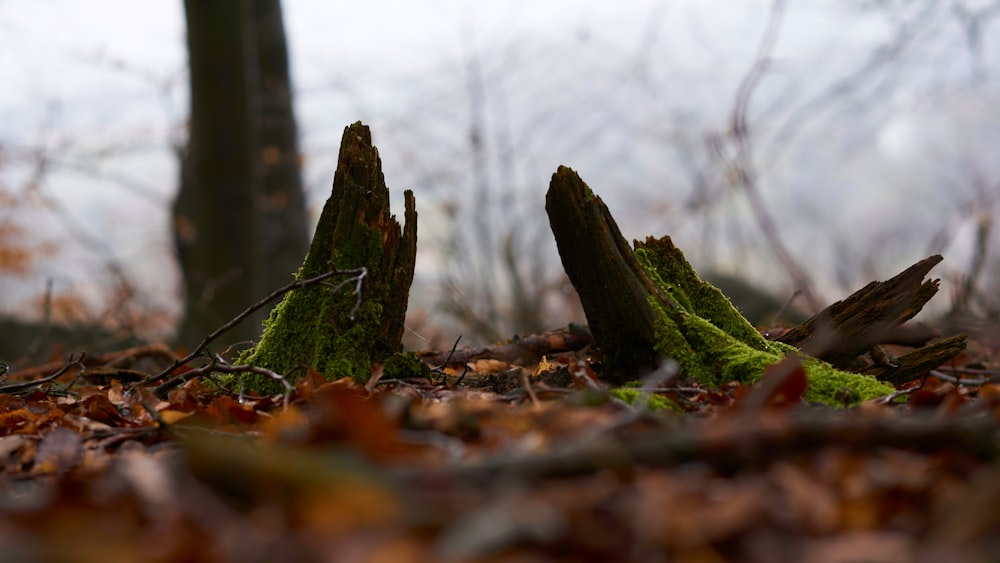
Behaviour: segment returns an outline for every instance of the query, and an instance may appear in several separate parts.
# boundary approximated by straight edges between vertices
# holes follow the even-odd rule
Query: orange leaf
[[[738,403],[738,407],[742,410],[761,410],[767,408],[788,408],[801,401],[808,387],[808,381],[799,356],[795,355],[790,355],[782,360],[768,367],[760,379],[753,387]]]

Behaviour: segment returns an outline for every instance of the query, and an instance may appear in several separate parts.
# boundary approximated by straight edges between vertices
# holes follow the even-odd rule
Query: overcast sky
[[[708,139],[725,133],[737,90],[755,59],[772,2],[719,0],[587,2],[569,0],[472,2],[458,0],[337,2],[286,0],[284,5],[311,204],[316,211],[327,195],[343,126],[360,118],[372,126],[391,190],[415,189],[421,217],[421,264],[431,283],[455,227],[443,218],[458,207],[460,220],[528,224],[526,245],[551,258],[555,250],[541,211],[548,178],[560,163],[574,167],[608,203],[628,237],[671,234],[693,259],[715,268],[739,270],[780,287],[782,277],[745,203],[713,161]],[[791,248],[831,293],[921,259],[938,233],[950,241],[968,236],[971,204],[983,190],[998,192],[996,69],[1000,52],[991,2],[887,2],[800,0],[788,3],[769,65],[752,98],[749,113],[761,189]],[[32,151],[44,146],[52,159],[41,188],[63,211],[32,216],[33,230],[63,243],[63,252],[39,264],[30,278],[1,277],[0,310],[16,310],[52,276],[58,286],[99,296],[108,256],[126,266],[150,304],[168,307],[177,299],[177,278],[170,258],[166,209],[177,183],[170,145],[183,139],[187,102],[182,2],[170,0],[4,0],[0,2],[0,155],[0,190],[21,192],[31,176]],[[490,209],[470,209],[469,86],[473,74],[481,81],[489,160]],[[958,247],[953,253],[956,268],[966,259]],[[838,271],[844,256],[852,271]],[[980,22],[977,36],[966,24]],[[760,251],[747,260],[747,247]]]

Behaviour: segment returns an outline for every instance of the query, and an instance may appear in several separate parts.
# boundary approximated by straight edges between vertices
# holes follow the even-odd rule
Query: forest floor
[[[708,389],[675,374],[668,363],[632,390],[611,390],[602,382],[600,357],[586,332],[568,328],[481,349],[422,354],[431,378],[389,380],[377,364],[367,385],[306,374],[284,396],[250,397],[219,393],[201,376],[157,396],[149,379],[178,360],[167,346],[150,346],[14,370],[0,384],[0,553],[9,561],[458,561],[815,562],[996,561],[1000,546],[1000,381],[997,333],[972,336],[967,352],[886,397],[847,409],[807,404],[801,400],[807,382],[798,365],[786,364],[757,384]]]

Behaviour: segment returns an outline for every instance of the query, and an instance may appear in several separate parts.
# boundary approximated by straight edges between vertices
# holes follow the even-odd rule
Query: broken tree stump
[[[605,370],[616,378],[636,378],[668,359],[676,360],[685,375],[715,387],[728,381],[756,382],[767,367],[798,350],[787,344],[767,341],[737,310],[719,290],[701,279],[668,237],[634,242],[634,250],[627,244],[606,206],[572,169],[560,166],[551,180],[546,199],[546,209],[564,268],[579,295],[596,342],[604,354]],[[803,356],[802,361],[809,383],[805,399],[837,406],[890,394],[894,388],[869,376],[839,371],[819,359]]]
[[[873,281],[843,300],[836,302],[804,322],[783,334],[777,340],[797,347],[838,367],[848,367],[853,360],[873,346],[892,336],[901,325],[916,315],[938,290],[939,280],[923,281],[929,271],[943,259],[940,255],[934,255],[918,262],[885,282]]]
[[[661,360],[654,348],[657,317],[648,302],[650,283],[605,205],[571,169],[560,166],[552,178],[546,198],[546,210],[564,268],[580,297],[592,334],[602,346],[605,368],[614,373],[634,374],[655,369]]]
[[[412,190],[404,191],[405,208],[403,228],[390,212],[389,197],[377,149],[372,143],[370,129],[359,121],[345,128],[331,194],[324,207],[305,261],[296,275],[297,279],[306,279],[334,270],[345,271],[344,279],[295,289],[289,292],[270,314],[259,343],[240,358],[240,362],[266,368],[290,378],[301,368],[314,370],[329,378],[351,377],[360,383],[368,379],[372,363],[400,351],[409,292],[415,265],[417,216]],[[259,391],[280,389],[279,384],[263,375],[244,374],[246,388]]]
[[[920,336],[908,343],[919,347],[906,354],[863,369],[865,373],[897,385],[916,379],[935,367],[942,365],[965,349],[967,336],[963,334],[926,344],[938,334],[928,328],[902,324],[915,316],[938,291],[939,280],[924,280],[929,271],[943,259],[940,255],[934,255],[920,261],[885,282],[873,281],[843,300],[836,302],[811,318],[780,336],[777,340],[797,347],[840,368],[852,367],[860,356],[871,351],[875,357],[880,344],[899,340],[901,336]]]

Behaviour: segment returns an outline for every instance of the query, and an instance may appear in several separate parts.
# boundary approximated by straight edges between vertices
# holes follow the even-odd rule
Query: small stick
[[[55,372],[47,376],[40,379],[4,385],[0,387],[0,393],[14,393],[33,388],[37,386],[54,380],[61,376],[71,367],[75,365],[83,368],[84,353],[79,359],[74,360],[70,357],[67,364]],[[3,367],[8,367],[4,363]]]
[[[354,292],[358,297],[358,303],[360,303],[360,296],[361,280],[367,275],[367,269],[363,267],[352,270],[333,270],[311,278],[296,280],[274,291],[263,299],[252,305],[221,327],[217,329],[203,339],[200,344],[185,357],[174,361],[171,366],[155,375],[148,377],[138,384],[145,385],[162,379],[181,366],[186,364],[202,353],[211,342],[278,297],[294,289],[322,283],[327,279],[337,275],[349,274],[353,277],[333,287],[338,289],[355,277],[357,277],[357,284]],[[352,316],[357,309],[359,305],[356,303]],[[169,381],[157,388],[158,390],[166,385]]]

